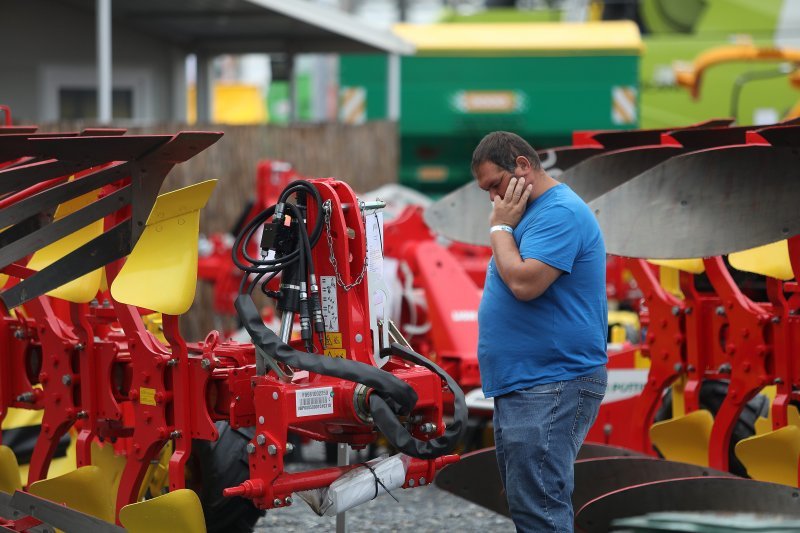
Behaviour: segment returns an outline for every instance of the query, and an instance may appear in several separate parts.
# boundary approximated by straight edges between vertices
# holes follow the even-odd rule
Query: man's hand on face
[[[493,208],[489,220],[490,226],[505,224],[515,228],[526,209],[528,200],[532,190],[532,185],[526,185],[524,179],[515,177],[510,180],[506,191],[502,198],[497,194],[493,201]]]

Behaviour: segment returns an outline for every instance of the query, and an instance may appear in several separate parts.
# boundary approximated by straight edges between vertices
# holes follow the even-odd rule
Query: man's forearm
[[[551,284],[561,275],[562,271],[536,259],[522,259],[512,234],[504,231],[496,231],[491,234],[490,238],[496,267],[501,278],[517,300],[527,301],[537,298],[546,291]]]
[[[490,234],[490,239],[496,267],[501,278],[506,285],[514,292],[517,279],[515,275],[515,270],[521,267],[523,263],[513,235],[505,231],[495,231]]]

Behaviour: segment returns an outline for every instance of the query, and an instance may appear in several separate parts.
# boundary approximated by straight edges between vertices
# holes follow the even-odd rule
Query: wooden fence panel
[[[206,234],[229,231],[247,202],[253,198],[257,162],[262,159],[282,160],[291,163],[302,175],[318,177],[335,177],[349,183],[357,192],[371,190],[388,183],[396,183],[399,157],[397,126],[394,122],[376,121],[357,126],[337,124],[296,125],[287,127],[265,126],[189,125],[177,123],[161,123],[146,127],[133,127],[128,129],[129,134],[157,133],[170,134],[185,130],[206,131],[221,131],[225,134],[217,143],[188,161],[176,166],[167,177],[161,192],[169,191],[208,179],[219,179],[218,185],[201,216],[200,231]],[[229,317],[215,317],[211,307],[211,289],[207,284],[200,282],[193,308],[182,318],[181,329],[187,340],[201,340],[210,329],[230,327],[233,323]],[[84,123],[59,123],[40,126],[39,132],[74,131],[94,125]]]

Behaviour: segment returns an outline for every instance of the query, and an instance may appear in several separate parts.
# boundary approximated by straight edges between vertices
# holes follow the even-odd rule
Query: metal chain
[[[333,241],[331,233],[330,219],[332,207],[330,198],[324,202],[323,207],[327,241],[329,250],[329,261],[333,267],[337,283],[347,292],[362,282],[367,271],[368,265],[368,253],[365,248],[365,253],[363,267],[361,271],[353,283],[349,284],[345,283],[338,269],[338,263],[335,257],[334,252]]]

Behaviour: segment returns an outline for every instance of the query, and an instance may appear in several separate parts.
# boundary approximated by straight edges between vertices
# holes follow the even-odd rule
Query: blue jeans
[[[513,521],[518,532],[573,532],[573,512],[571,499],[574,483],[573,463],[589,429],[595,420],[606,389],[607,377],[606,367],[600,367],[588,375],[572,380],[539,385],[505,394],[494,399],[494,429],[497,460]]]

